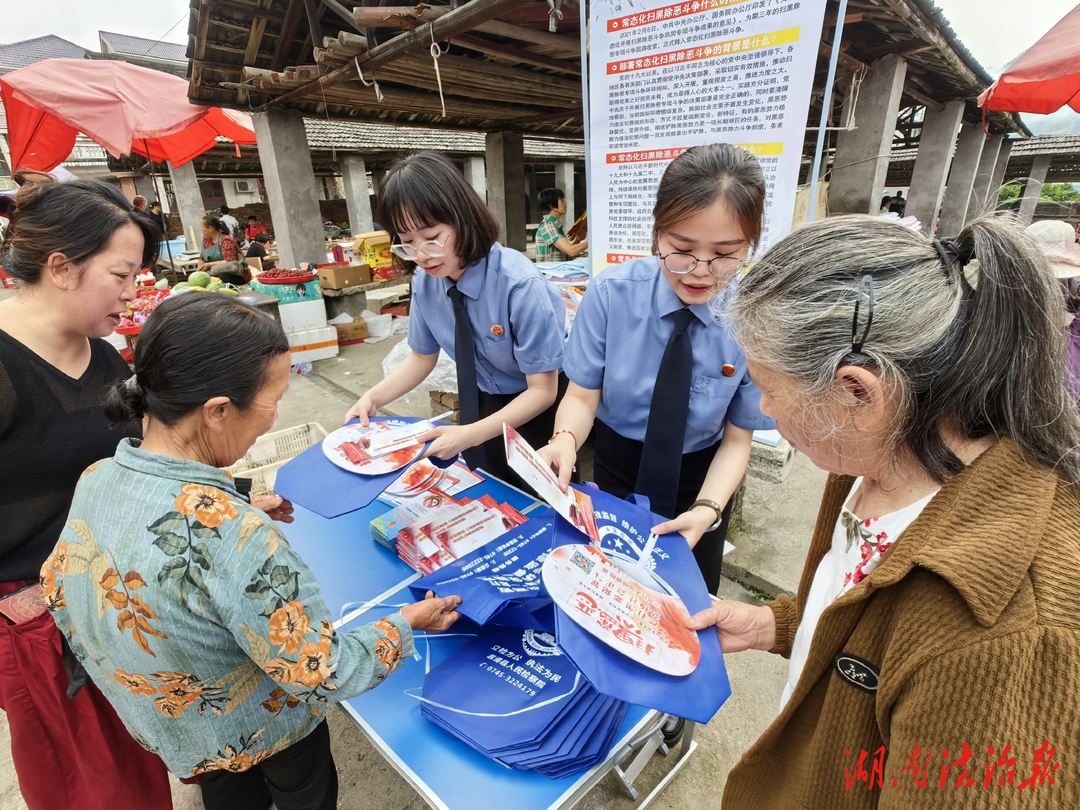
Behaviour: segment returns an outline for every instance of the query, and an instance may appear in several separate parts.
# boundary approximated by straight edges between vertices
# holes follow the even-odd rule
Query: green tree
[[[1021,195],[1022,187],[1018,184],[1012,184],[1010,185],[1004,186],[999,189],[999,202],[1005,202],[1016,199]]]
[[[1067,202],[1080,201],[1080,193],[1071,184],[1063,183],[1047,183],[1042,186],[1039,199],[1060,202]],[[1005,202],[1020,198],[1024,188],[1017,182],[1000,188],[998,202]]]
[[[1046,199],[1058,202],[1067,202],[1080,201],[1080,191],[1077,191],[1071,184],[1063,183],[1048,183],[1043,185],[1040,195],[1040,199]]]

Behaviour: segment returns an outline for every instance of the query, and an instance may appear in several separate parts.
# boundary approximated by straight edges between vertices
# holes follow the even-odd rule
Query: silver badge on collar
[[[863,691],[873,694],[877,691],[880,675],[880,670],[868,661],[847,653],[839,653],[834,660],[834,667],[841,678],[850,684]]]

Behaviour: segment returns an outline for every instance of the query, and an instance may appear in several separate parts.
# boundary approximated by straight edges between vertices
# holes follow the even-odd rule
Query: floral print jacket
[[[113,457],[87,469],[77,488],[66,527],[40,576],[51,613],[97,686],[104,693],[135,738],[160,757],[178,777],[220,769],[242,771],[305,737],[323,717],[326,702],[343,701],[378,685],[415,651],[411,629],[401,613],[344,633],[334,632],[331,614],[309,569],[266,515],[247,504],[223,470],[140,450],[136,440],[124,439]]]

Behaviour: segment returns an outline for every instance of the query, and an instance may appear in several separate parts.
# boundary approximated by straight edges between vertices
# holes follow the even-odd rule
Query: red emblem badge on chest
[[[504,327],[498,324],[496,324],[491,326],[490,330],[492,334],[498,337],[502,337],[505,333]]]
[[[723,364],[721,368],[721,372],[723,376],[727,377],[731,377],[735,375],[736,371],[734,365],[730,364]]]

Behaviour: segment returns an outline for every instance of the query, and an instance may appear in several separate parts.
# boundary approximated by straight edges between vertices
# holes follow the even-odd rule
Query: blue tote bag
[[[714,629],[698,631],[702,654],[696,669],[687,676],[673,676],[648,668],[608,646],[571,620],[556,606],[556,636],[560,647],[601,694],[703,723],[708,723],[732,693],[717,635]],[[637,503],[616,498],[593,487],[589,487],[603,552],[630,576],[650,589],[680,597],[691,615],[710,607],[711,599],[690,548],[681,534],[660,536],[643,566],[639,559],[646,546],[651,527],[665,521]],[[560,519],[556,525],[555,545],[586,544],[587,538],[567,522]]]

